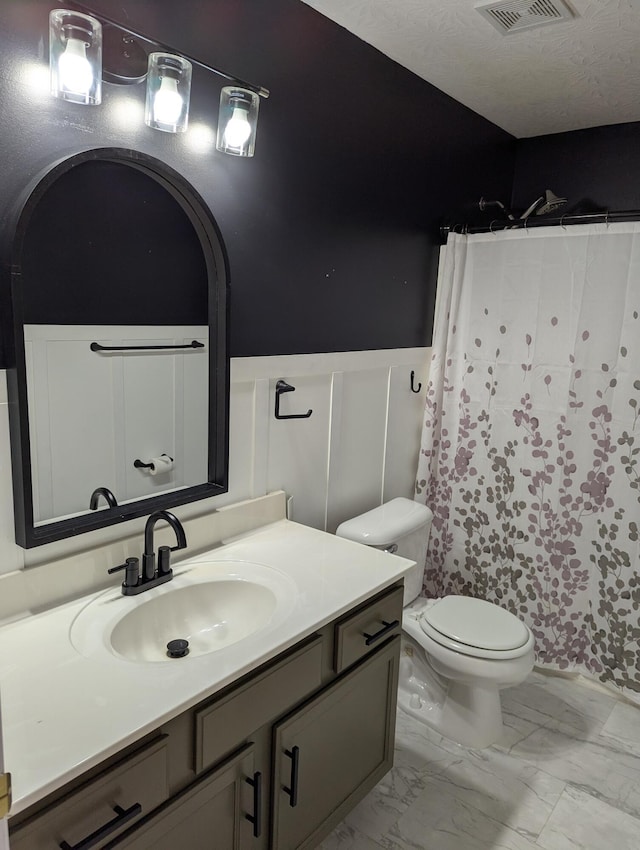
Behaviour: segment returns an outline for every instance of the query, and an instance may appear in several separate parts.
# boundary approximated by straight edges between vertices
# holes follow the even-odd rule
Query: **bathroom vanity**
[[[14,802],[10,824],[12,850],[88,850],[92,848],[188,848],[192,850],[239,848],[314,848],[390,768],[392,762],[403,589],[402,580],[412,562],[282,520],[176,566],[176,581],[131,599],[113,589],[0,628],[0,651],[7,764],[14,777]],[[205,643],[184,658],[164,659],[150,646],[129,652],[127,643],[114,644],[116,629],[137,606],[153,611],[156,597],[187,593],[217,581],[220,588],[234,582],[268,587],[276,604],[267,622],[216,650]],[[240,607],[249,619],[260,612],[248,594]],[[147,638],[126,631],[134,645]]]

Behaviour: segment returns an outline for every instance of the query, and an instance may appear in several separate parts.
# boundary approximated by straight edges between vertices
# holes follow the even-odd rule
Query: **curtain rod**
[[[561,216],[533,218],[531,217],[525,220],[495,219],[488,224],[476,225],[456,223],[441,225],[440,232],[443,245],[445,243],[450,232],[458,232],[464,234],[493,233],[504,230],[533,228],[545,226],[566,226],[587,223],[610,223],[632,221],[640,221],[640,210],[613,211],[577,214],[565,214]]]

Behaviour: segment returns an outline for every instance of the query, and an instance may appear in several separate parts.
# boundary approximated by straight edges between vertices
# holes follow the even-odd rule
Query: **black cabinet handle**
[[[118,805],[113,806],[113,809],[116,813],[116,817],[109,821],[77,844],[72,846],[65,841],[59,844],[60,850],[88,850],[98,844],[114,831],[119,828],[142,812],[142,807],[140,803],[136,803],[126,810]]]
[[[380,639],[399,625],[399,620],[396,620],[389,622],[382,620],[383,628],[372,635],[364,633],[365,643],[368,646]]]
[[[253,825],[253,837],[259,838],[262,831],[262,810],[261,806],[262,784],[262,775],[259,771],[254,773],[253,778],[246,778],[246,782],[253,787],[253,807],[254,815],[245,814],[245,818]]]
[[[299,746],[294,746],[289,750],[285,750],[285,755],[291,759],[291,766],[290,787],[283,787],[283,790],[290,796],[290,807],[296,807],[298,800],[298,788],[299,766]]]

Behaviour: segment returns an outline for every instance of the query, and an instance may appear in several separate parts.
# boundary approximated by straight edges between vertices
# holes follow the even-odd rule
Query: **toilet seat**
[[[452,595],[438,600],[421,613],[419,621],[422,632],[438,644],[459,653],[474,657],[498,660],[516,658],[528,652],[533,643],[533,635],[525,624],[514,615],[496,605],[479,599]]]

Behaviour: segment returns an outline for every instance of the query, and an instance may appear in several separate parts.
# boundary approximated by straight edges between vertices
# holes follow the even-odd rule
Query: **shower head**
[[[541,206],[535,210],[535,215],[543,215],[553,211],[563,206],[567,203],[567,199],[556,196],[552,191],[547,189],[545,192],[544,200]]]
[[[547,189],[544,195],[536,199],[525,211],[520,217],[521,220],[526,220],[531,214],[540,215],[544,215],[554,211],[567,203],[567,199],[556,196],[551,190]]]

